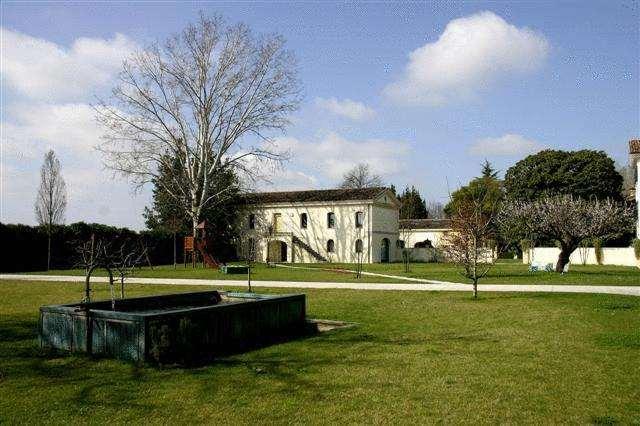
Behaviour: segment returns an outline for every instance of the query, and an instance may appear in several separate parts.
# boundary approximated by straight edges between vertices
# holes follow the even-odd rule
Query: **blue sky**
[[[637,2],[506,2],[402,3],[185,3],[2,3],[2,222],[34,223],[33,204],[38,182],[38,169],[45,150],[53,147],[61,158],[70,193],[67,221],[85,220],[142,228],[141,210],[149,199],[148,188],[134,195],[126,181],[113,178],[100,167],[100,156],[92,148],[100,135],[87,106],[96,96],[107,92],[124,53],[157,39],[164,39],[195,19],[199,10],[222,14],[230,22],[244,21],[257,33],[274,32],[282,34],[298,59],[305,99],[285,135],[276,135],[280,144],[292,150],[293,158],[263,188],[286,189],[336,186],[343,170],[358,161],[366,161],[391,184],[417,186],[425,198],[446,202],[448,192],[477,174],[485,157],[503,171],[522,157],[545,147],[562,149],[601,148],[621,164],[626,161],[626,140],[640,136],[640,56],[639,11]]]

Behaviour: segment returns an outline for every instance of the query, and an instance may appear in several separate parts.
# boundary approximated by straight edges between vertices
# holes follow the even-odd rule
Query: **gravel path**
[[[252,287],[329,289],[364,290],[405,291],[472,291],[472,286],[468,284],[440,282],[410,283],[364,283],[306,282],[274,281],[252,281]],[[565,293],[594,293],[628,295],[640,297],[640,286],[554,285],[522,285],[500,284],[479,284],[478,289],[482,292],[542,292]],[[219,280],[197,279],[155,278],[132,277],[127,279],[127,283],[142,284],[175,285],[196,285],[222,287],[227,286],[246,286],[246,280]],[[44,281],[57,282],[84,282],[84,277],[79,276],[40,275],[29,274],[0,274],[0,280]],[[92,277],[92,282],[99,283],[107,283],[107,277]]]

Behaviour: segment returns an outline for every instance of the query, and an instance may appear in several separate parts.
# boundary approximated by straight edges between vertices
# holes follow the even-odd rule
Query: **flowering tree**
[[[498,220],[502,233],[511,237],[518,235],[524,238],[537,239],[551,239],[557,242],[561,250],[555,268],[556,272],[562,272],[571,254],[585,239],[594,238],[608,239],[618,237],[632,229],[635,222],[635,212],[631,206],[608,199],[604,200],[587,200],[569,195],[547,196],[537,201],[510,201],[504,204]]]
[[[451,229],[442,239],[444,252],[446,259],[458,265],[461,269],[461,274],[473,282],[473,295],[476,299],[478,294],[477,285],[479,280],[486,275],[493,265],[496,259],[495,252],[496,248],[495,239],[495,225],[498,214],[499,201],[487,191],[475,191],[471,190],[464,198],[457,201],[454,208],[450,211]]]

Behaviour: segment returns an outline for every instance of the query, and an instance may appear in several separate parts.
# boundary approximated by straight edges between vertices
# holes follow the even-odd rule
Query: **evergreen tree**
[[[172,233],[175,237],[181,235],[191,235],[192,222],[186,210],[188,206],[184,203],[180,203],[176,194],[181,192],[179,188],[175,188],[175,182],[186,182],[186,176],[176,175],[183,173],[180,163],[176,158],[169,162],[169,165],[160,166],[158,177],[152,181],[153,187],[153,199],[151,207],[146,207],[143,214],[147,228],[156,231]],[[208,235],[212,240],[213,246],[209,247],[218,257],[228,257],[232,255],[234,231],[232,226],[240,215],[241,205],[238,201],[238,197],[240,190],[240,183],[235,174],[229,169],[217,170],[215,175],[209,176],[210,181],[214,182],[211,189],[213,193],[220,192],[224,189],[224,197],[218,197],[215,203],[209,205],[204,209],[201,217],[207,223]]]
[[[421,196],[418,190],[413,186],[409,187],[406,187],[403,192],[399,197],[399,199],[402,203],[400,210],[400,219],[422,219],[428,217],[428,213],[425,200]]]
[[[482,168],[482,177],[486,178],[490,178],[497,179],[498,175],[498,171],[494,169],[490,162],[489,161],[485,159],[485,161]]]

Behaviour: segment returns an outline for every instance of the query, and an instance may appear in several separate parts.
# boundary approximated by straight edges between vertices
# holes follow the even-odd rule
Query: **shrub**
[[[637,238],[633,240],[633,244],[634,252],[636,259],[640,260],[640,239]]]

